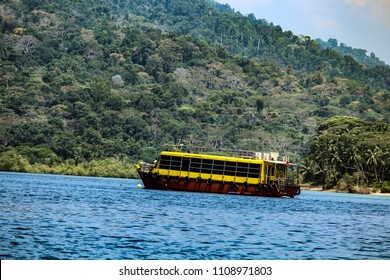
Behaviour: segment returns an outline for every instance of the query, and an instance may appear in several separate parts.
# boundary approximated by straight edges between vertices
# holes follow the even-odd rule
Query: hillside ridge
[[[28,1],[5,0],[0,6],[0,148],[0,169],[7,170],[14,168],[53,172],[86,172],[105,160],[127,169],[127,164],[140,160],[153,160],[161,146],[181,140],[207,146],[255,150],[274,150],[289,154],[296,162],[305,154],[319,124],[331,116],[344,115],[357,117],[369,121],[390,122],[389,68],[383,66],[367,67],[348,56],[343,56],[332,50],[322,50],[316,42],[308,37],[300,37],[252,17],[229,12],[223,5],[216,8],[206,0],[196,0],[189,2],[183,0],[63,1],[40,0]]]

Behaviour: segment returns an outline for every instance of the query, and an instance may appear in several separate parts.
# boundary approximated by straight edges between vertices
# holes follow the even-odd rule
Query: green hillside
[[[235,13],[227,6],[204,0],[185,1],[181,0],[126,0],[98,1],[4,0],[0,5],[0,170],[8,170],[103,176],[132,176],[131,163],[140,160],[152,161],[163,145],[180,141],[213,147],[234,148],[257,150],[275,150],[288,153],[295,162],[305,155],[320,123],[333,116],[342,115],[357,117],[367,121],[390,122],[390,69],[386,66],[367,67],[349,56],[344,56],[335,50],[323,49],[311,38],[297,36],[265,21]]]

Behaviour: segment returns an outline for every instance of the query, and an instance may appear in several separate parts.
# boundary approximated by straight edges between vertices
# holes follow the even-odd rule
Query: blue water
[[[272,198],[149,190],[137,188],[138,180],[96,178],[0,172],[0,259],[159,259],[213,259],[288,259],[390,259],[390,197],[384,197],[303,191],[297,198]]]

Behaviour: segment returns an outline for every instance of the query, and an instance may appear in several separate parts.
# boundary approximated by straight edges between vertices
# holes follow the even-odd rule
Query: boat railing
[[[168,151],[183,152],[197,154],[206,154],[204,153],[216,155],[236,157],[254,159],[259,159],[273,161],[278,161],[287,162],[289,161],[289,157],[285,155],[281,155],[277,152],[262,152],[245,150],[235,149],[230,149],[214,148],[198,146],[193,146],[181,144],[176,145],[167,145],[164,150]]]

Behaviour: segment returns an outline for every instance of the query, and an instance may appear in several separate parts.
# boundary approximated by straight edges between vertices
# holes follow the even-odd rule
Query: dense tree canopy
[[[0,169],[92,174],[88,168],[102,162],[125,167],[132,162],[140,160],[152,160],[163,145],[181,140],[216,147],[264,150],[276,150],[287,153],[297,162],[305,153],[318,125],[330,116],[349,115],[367,121],[390,122],[390,68],[384,65],[369,67],[335,50],[323,49],[309,37],[298,36],[266,21],[235,13],[228,6],[205,0],[186,1],[182,0],[65,0],[61,1],[45,0],[24,1],[4,0],[0,5]]]
[[[305,180],[317,184],[325,186],[327,188],[348,188],[349,191],[353,191],[355,186],[359,185],[378,186],[387,185],[390,180],[390,125],[383,122],[367,122],[355,117],[333,117],[320,124],[318,130],[318,134],[311,143],[308,157],[304,159],[302,166],[303,175]]]

